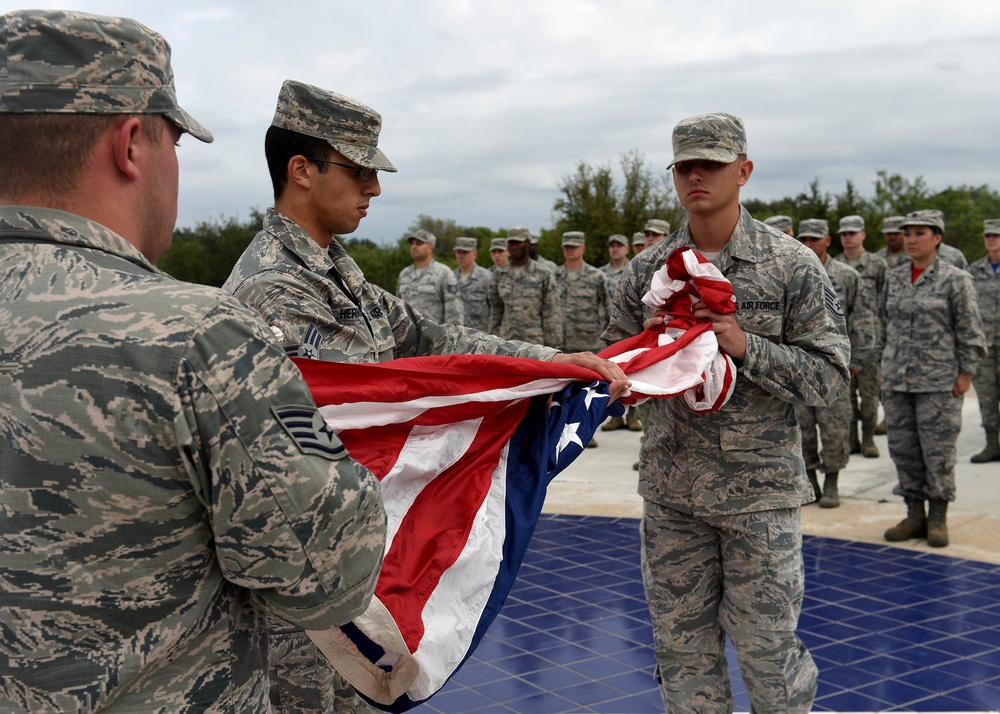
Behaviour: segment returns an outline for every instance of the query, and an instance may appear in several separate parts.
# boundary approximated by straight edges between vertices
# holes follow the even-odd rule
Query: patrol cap
[[[670,232],[670,224],[666,220],[653,218],[655,219],[649,219],[645,225],[644,232],[647,231],[662,235],[668,235]]]
[[[640,231],[633,234],[632,241],[632,246],[645,246],[646,242],[644,233]]]
[[[16,10],[0,17],[0,113],[121,114],[161,114],[183,131],[206,143],[213,141],[212,134],[178,105],[170,61],[170,46],[162,36],[132,19],[58,10]]]
[[[514,226],[507,230],[507,243],[512,241],[517,242],[531,241],[532,235],[529,229],[523,226]]]
[[[437,237],[431,232],[424,230],[418,230],[406,238],[408,243],[410,243],[415,240],[435,246],[436,244]]]
[[[490,251],[497,250],[507,250],[507,239],[503,238],[492,238],[490,246]]]
[[[564,247],[569,246],[585,246],[585,233],[578,231],[571,231],[563,233],[561,241],[561,245]]]
[[[467,251],[471,251],[478,250],[478,239],[471,237],[458,237],[455,241],[454,251],[460,250]]]
[[[893,216],[883,219],[882,226],[882,233],[894,233],[901,232],[901,227],[904,220],[904,216]]]
[[[771,226],[782,232],[788,232],[793,230],[793,224],[792,219],[790,216],[778,214],[768,217],[763,222],[767,225]]]
[[[859,215],[851,215],[841,218],[839,222],[838,234],[848,232],[859,232],[865,230],[865,223],[863,217]]]
[[[827,220],[823,219],[803,219],[799,224],[797,238],[814,237],[819,238],[823,238],[829,235],[829,225]]]
[[[529,235],[531,244],[535,246],[539,244],[540,237],[529,230]]]
[[[923,209],[907,213],[900,226],[901,229],[912,225],[922,225],[936,227],[944,232],[944,217],[941,211],[934,209]]]
[[[678,162],[689,160],[705,160],[724,163],[730,163],[736,160],[740,154],[747,154],[747,142],[744,124],[740,117],[726,113],[709,113],[688,118],[678,122],[673,131],[673,161],[668,165],[668,169]]]
[[[377,146],[378,138],[381,127],[381,116],[372,109],[348,97],[323,89],[292,80],[286,80],[280,89],[272,126],[293,131],[327,141],[330,146],[345,157],[361,166],[378,170],[392,172],[398,171]]]
[[[1000,235],[1000,219],[986,219],[984,222],[984,226],[983,235]]]
[[[628,247],[628,240],[625,235],[619,234],[614,234],[608,237],[608,243],[609,247],[613,243],[617,243]]]

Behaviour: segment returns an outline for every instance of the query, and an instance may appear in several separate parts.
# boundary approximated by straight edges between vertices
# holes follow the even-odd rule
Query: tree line
[[[839,194],[823,191],[817,177],[800,194],[772,201],[749,198],[742,203],[760,221],[774,214],[790,215],[796,225],[804,218],[828,219],[833,240],[832,253],[841,251],[836,231],[839,219],[848,215],[862,215],[867,229],[866,249],[873,252],[885,245],[881,232],[882,218],[924,208],[940,209],[946,217],[945,242],[961,249],[970,262],[986,254],[982,239],[983,220],[1000,217],[1000,195],[988,186],[961,186],[933,192],[922,177],[911,179],[879,170],[872,195],[862,195],[850,180]],[[633,233],[642,230],[648,218],[665,218],[675,231],[685,220],[684,211],[672,188],[669,173],[655,172],[640,152],[634,150],[620,156],[617,175],[610,163],[597,165],[581,162],[559,182],[560,195],[553,203],[554,226],[541,230],[538,253],[558,263],[562,263],[561,234],[572,229],[587,233],[586,261],[598,267],[608,261],[607,237],[617,233],[631,239]],[[232,217],[175,230],[172,249],[157,263],[162,270],[182,280],[221,287],[239,256],[262,225],[263,213],[255,208],[245,220]],[[399,271],[411,262],[406,238],[419,228],[437,235],[436,260],[455,268],[453,249],[456,237],[469,236],[480,238],[479,265],[490,266],[489,243],[493,237],[505,237],[507,227],[461,226],[454,221],[421,214],[393,244],[379,244],[367,238],[338,238],[372,282],[394,292]]]

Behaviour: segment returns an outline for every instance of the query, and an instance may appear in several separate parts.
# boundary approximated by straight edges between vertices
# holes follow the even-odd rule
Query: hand
[[[662,326],[665,321],[665,317],[666,313],[662,312],[657,312],[643,323],[643,328],[647,330]]]
[[[693,314],[696,319],[711,321],[713,325],[712,329],[716,336],[720,348],[730,357],[740,361],[744,360],[746,353],[746,334],[738,324],[732,315],[726,315],[710,310],[702,300],[693,305]]]
[[[952,390],[953,396],[957,397],[963,395],[970,389],[971,386],[972,374],[959,374],[957,377]]]
[[[581,352],[579,353],[559,353],[554,356],[552,361],[557,363],[568,364],[584,367],[598,373],[602,380],[609,383],[609,390],[612,403],[628,392],[631,384],[627,377],[617,364],[608,360],[605,360],[590,352]]]

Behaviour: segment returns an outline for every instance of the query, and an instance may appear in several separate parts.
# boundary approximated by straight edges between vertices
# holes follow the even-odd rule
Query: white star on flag
[[[556,446],[556,453],[557,457],[569,445],[574,443],[578,445],[581,449],[584,448],[581,440],[578,435],[578,430],[581,423],[566,423]]]

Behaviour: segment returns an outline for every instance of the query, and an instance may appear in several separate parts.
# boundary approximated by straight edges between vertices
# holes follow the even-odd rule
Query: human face
[[[811,237],[802,237],[799,240],[813,251],[821,261],[825,262],[827,251],[827,249],[831,242],[831,237],[827,236],[819,238],[810,236]]]
[[[612,263],[620,263],[627,259],[629,247],[617,242],[608,244],[608,251]]]
[[[984,244],[990,258],[990,262],[1000,262],[1000,234],[989,233],[984,235]]]
[[[430,260],[433,254],[433,246],[428,243],[412,238],[409,241],[411,258],[417,263],[421,263]]]
[[[745,185],[752,171],[753,165],[748,159],[738,159],[730,164],[703,160],[691,160],[679,162],[672,169],[675,189],[682,205],[691,216],[707,217],[738,207],[740,188]],[[647,248],[650,241],[647,237]]]
[[[648,248],[656,244],[664,239],[666,235],[661,233],[657,233],[646,229],[643,233],[646,240],[645,247]]]
[[[893,253],[901,253],[904,249],[903,233],[896,231],[884,233],[884,236],[886,241],[888,252]]]
[[[475,264],[478,253],[477,251],[462,250],[455,250],[455,255],[458,266],[461,272],[466,273],[472,270]]]
[[[840,233],[841,244],[845,250],[855,250],[861,248],[866,235],[865,231],[847,231]]]
[[[143,233],[147,240],[144,244],[143,254],[152,261],[158,260],[169,249],[177,216],[179,171],[176,149],[182,133],[178,127],[165,118],[161,118],[164,124],[162,132],[158,140],[146,134],[149,145],[150,154],[146,198],[142,211]]]
[[[492,249],[490,252],[492,261],[494,266],[498,267],[507,263],[509,259],[509,254],[507,249]]]
[[[941,236],[935,233],[930,226],[920,225],[911,225],[903,227],[903,240],[905,249],[912,259],[914,267],[925,268],[932,262],[936,254],[937,245],[941,240]]]
[[[582,261],[585,250],[585,246],[580,246],[564,245],[562,248],[565,263],[572,265]]]
[[[646,248],[645,244],[633,244],[633,249],[634,255],[638,255]]]
[[[509,255],[510,262],[516,265],[521,266],[526,264],[529,258],[528,252],[530,244],[527,240],[522,241],[508,240],[507,244],[507,248]]]
[[[367,181],[361,181],[353,171],[336,165],[318,163],[306,160],[306,170],[311,180],[311,208],[324,233],[342,235],[354,232],[368,212],[370,200],[381,193],[378,174],[374,173]],[[357,166],[337,152],[332,152],[328,160]]]

